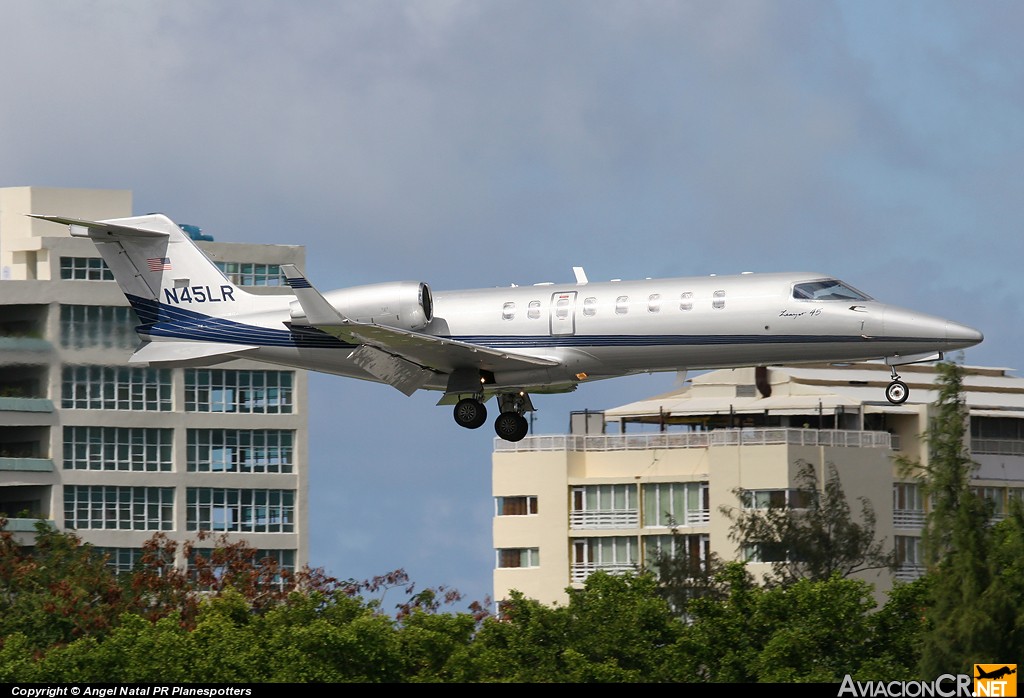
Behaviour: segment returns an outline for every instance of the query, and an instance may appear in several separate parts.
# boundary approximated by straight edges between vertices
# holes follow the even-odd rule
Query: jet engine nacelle
[[[430,288],[423,282],[405,281],[366,285],[330,291],[323,294],[325,299],[345,318],[357,322],[372,323],[409,330],[420,330],[430,322],[433,316],[433,302]],[[291,319],[300,323],[305,322],[306,316],[297,300],[290,304]]]

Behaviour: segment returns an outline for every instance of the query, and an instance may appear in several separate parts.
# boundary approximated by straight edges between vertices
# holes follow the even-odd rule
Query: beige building
[[[134,327],[138,322],[90,239],[72,238],[67,227],[26,217],[29,212],[95,220],[133,216],[130,191],[16,187],[0,189],[0,511],[9,517],[8,529],[30,543],[35,519],[42,518],[109,552],[118,569],[129,569],[145,541],[159,531],[179,541],[206,530],[245,541],[292,569],[308,563],[306,373],[237,360],[207,368],[160,368],[129,366],[127,360],[139,343]],[[278,266],[283,263],[304,264],[304,248],[296,246],[219,243],[193,226],[182,226],[233,281],[254,293],[288,293]]]
[[[823,483],[830,465],[836,467],[854,516],[859,515],[858,497],[867,497],[877,517],[877,536],[898,554],[899,570],[864,573],[882,595],[896,579],[911,579],[921,574],[920,537],[927,507],[917,483],[899,476],[893,457],[901,455],[927,463],[928,453],[921,440],[937,397],[934,365],[903,366],[899,372],[912,391],[908,403],[892,406],[883,396],[891,373],[883,363],[866,362],[840,366],[824,365],[718,370],[694,377],[685,388],[599,413],[573,413],[568,435],[529,436],[517,443],[496,440],[492,460],[494,501],[493,538],[495,551],[494,596],[500,603],[513,589],[548,604],[567,603],[566,588],[579,587],[594,570],[625,571],[645,566],[661,546],[673,546],[669,517],[676,522],[688,555],[704,559],[710,551],[725,559],[747,559],[754,573],[768,570],[769,550],[739,550],[730,536],[731,521],[720,508],[741,506],[735,490],[747,490],[753,507],[791,501],[799,462],[810,463]],[[1024,380],[1009,375],[1008,369],[966,367],[965,394],[970,416],[972,458],[978,463],[975,485],[995,503],[996,517],[1003,515],[1010,499],[1024,497]]]

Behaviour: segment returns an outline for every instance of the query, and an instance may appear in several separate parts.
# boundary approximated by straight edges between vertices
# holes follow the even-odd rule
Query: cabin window
[[[585,316],[593,316],[596,314],[597,306],[597,299],[594,297],[589,297],[584,300],[583,312]]]
[[[660,311],[661,303],[660,294],[650,294],[648,301],[648,312],[652,313],[656,313]]]
[[[514,319],[515,315],[515,302],[507,302],[503,304],[502,315],[502,320],[510,320]]]
[[[725,307],[725,290],[718,290],[713,293],[713,299],[712,304],[713,308],[717,309],[721,309]]]
[[[620,296],[616,298],[616,303],[615,310],[616,314],[624,314],[628,313],[629,301],[628,296]]]
[[[539,300],[534,300],[529,303],[528,308],[528,318],[533,319],[538,319],[540,316],[540,306],[541,304]]]
[[[680,297],[680,311],[688,311],[692,310],[693,306],[692,297],[693,299],[693,292],[683,292]]]

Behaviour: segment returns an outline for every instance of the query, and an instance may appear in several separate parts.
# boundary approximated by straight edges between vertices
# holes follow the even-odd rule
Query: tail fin
[[[254,297],[233,284],[213,263],[179,226],[166,216],[158,214],[100,221],[91,221],[53,216],[30,214],[33,218],[69,225],[73,236],[90,237],[128,300],[144,325],[160,321],[170,312],[180,310],[201,312],[205,316],[226,317],[253,311]]]

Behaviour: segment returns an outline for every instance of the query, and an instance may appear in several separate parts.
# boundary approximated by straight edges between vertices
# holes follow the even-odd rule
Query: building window
[[[62,407],[72,409],[170,411],[172,390],[171,370],[165,369],[94,366],[65,366],[62,375]]]
[[[680,297],[680,311],[687,311],[692,310],[693,306],[692,297],[693,299],[693,292],[683,292]]]
[[[70,426],[63,428],[63,469],[150,472],[167,472],[171,470],[173,429]]]
[[[923,576],[925,568],[922,560],[921,549],[921,538],[914,536],[904,536],[896,535],[894,539],[894,543],[896,562],[895,578],[902,581],[910,581]]]
[[[292,385],[294,372],[290,371],[277,371],[210,369],[188,369],[185,373],[185,411],[193,412],[265,413],[271,414],[292,412]]]
[[[495,498],[495,516],[510,516],[533,515],[538,514],[538,498],[535,496],[506,496]]]
[[[710,538],[708,534],[681,534],[677,535],[666,535],[644,536],[642,539],[644,547],[644,561],[646,566],[651,567],[658,561],[661,555],[665,555],[671,559],[687,558],[694,569],[706,564],[710,554]]]
[[[688,483],[649,483],[643,485],[642,490],[644,509],[644,526],[690,526],[707,525],[710,519],[709,492],[708,483],[690,482]]]
[[[573,558],[571,576],[573,582],[583,582],[593,571],[602,570],[615,574],[636,571],[640,563],[639,556],[639,543],[637,538],[632,536],[614,536],[610,537],[579,539],[573,540]]]
[[[75,529],[162,530],[171,530],[173,521],[174,488],[112,486],[80,486],[64,485],[64,513],[66,526]]]
[[[894,525],[898,528],[917,528],[923,526],[925,521],[925,516],[922,493],[920,485],[915,483],[893,483],[893,507]]]
[[[215,579],[221,579],[224,573],[228,571],[225,564],[246,563],[255,568],[270,565],[276,566],[278,573],[273,576],[272,583],[279,585],[284,583],[282,572],[295,573],[295,550],[289,549],[253,549],[247,547],[236,552],[248,552],[248,555],[227,555],[223,557],[218,556],[217,549],[212,548],[194,547],[188,562],[190,576],[197,581],[199,563],[198,558],[203,558],[203,567],[214,575]]]
[[[1006,488],[1000,487],[975,487],[971,489],[977,496],[983,499],[990,508],[991,514],[994,520],[1000,520],[1005,517],[1007,509],[1006,502]]]
[[[102,258],[72,257],[61,256],[60,261],[60,279],[65,280],[113,281],[114,277]]]
[[[745,490],[739,495],[745,509],[766,509],[781,508],[804,509],[808,508],[812,502],[815,493],[809,490],[801,489],[767,489],[763,490]]]
[[[124,574],[131,573],[140,562],[145,551],[141,548],[104,547],[96,546],[92,550],[102,558],[105,556],[107,566],[110,567],[115,574]]]
[[[648,301],[648,312],[653,313],[659,312],[661,307],[661,303],[660,294],[650,294]]]
[[[539,548],[508,548],[508,549],[497,549],[497,568],[520,568],[539,567]]]
[[[639,510],[637,502],[637,487],[633,484],[611,484],[603,485],[576,486],[572,490],[572,505],[570,515],[570,527],[580,529],[621,528],[634,528],[639,526]]]
[[[528,319],[540,319],[540,310],[541,302],[538,300],[534,300],[529,302],[528,309]]]
[[[294,431],[288,430],[188,429],[187,434],[187,471],[192,472],[280,473],[291,473],[293,469],[293,449]]]
[[[280,269],[280,265],[276,264],[229,262],[215,262],[216,265],[232,283],[238,286],[286,286],[286,280]]]
[[[133,348],[140,343],[135,328],[139,322],[133,309],[126,306],[108,306],[62,305],[60,309],[60,324],[61,346],[65,348]]]
[[[502,320],[510,320],[514,319],[515,315],[515,302],[507,302],[503,304],[502,315]]]
[[[583,315],[590,317],[595,315],[597,310],[598,300],[594,297],[589,297],[584,300],[583,309]]]
[[[716,309],[721,309],[725,307],[725,290],[715,290],[713,296],[712,307]]]
[[[294,531],[294,490],[217,488],[187,488],[187,530],[224,531],[258,533],[290,533]]]
[[[616,298],[615,313],[618,314],[627,314],[629,307],[629,301],[628,296],[620,296]]]
[[[744,561],[749,562],[771,563],[776,562],[785,562],[787,559],[787,550],[783,544],[776,542],[763,542],[744,545],[742,552]]]

